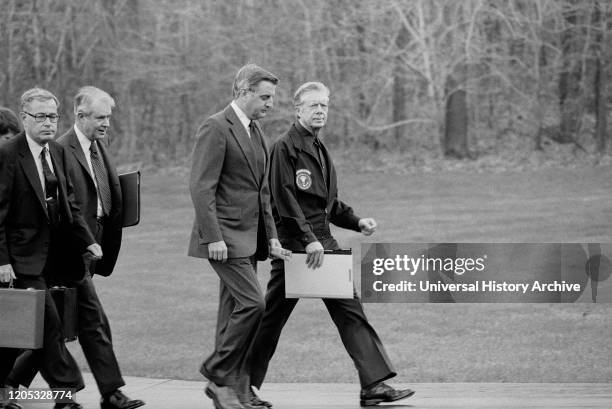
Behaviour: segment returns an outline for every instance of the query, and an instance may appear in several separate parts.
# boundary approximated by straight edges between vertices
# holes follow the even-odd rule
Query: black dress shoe
[[[116,391],[109,395],[101,399],[100,406],[101,404],[101,409],[134,409],[142,406],[146,403],[140,400],[131,400],[124,394],[120,390],[116,390]]]
[[[215,409],[245,409],[243,405],[241,404],[235,391],[233,388],[226,386],[220,386],[210,381],[205,389],[205,393],[208,397],[212,399],[214,404]]]
[[[54,409],[83,409],[83,407],[79,404],[75,402],[72,402],[68,403],[57,403],[54,405]]]
[[[362,389],[360,393],[360,406],[372,406],[384,402],[392,402],[412,396],[415,392],[410,389],[401,390],[395,389],[382,382],[380,382],[374,386],[366,389]]]
[[[251,387],[249,387],[248,392],[249,390],[249,394],[250,404],[253,406],[258,406],[268,408],[272,408],[273,406],[271,402],[263,400],[255,393]]]

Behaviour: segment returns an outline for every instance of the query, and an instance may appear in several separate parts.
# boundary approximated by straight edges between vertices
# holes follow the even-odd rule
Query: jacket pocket
[[[217,206],[216,210],[217,212],[217,216],[219,219],[240,220],[242,215],[242,211],[241,208],[234,206]]]

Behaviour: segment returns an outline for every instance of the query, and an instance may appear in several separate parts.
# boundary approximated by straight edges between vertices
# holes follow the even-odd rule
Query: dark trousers
[[[98,296],[89,272],[86,272],[83,280],[61,283],[64,285],[77,288],[78,316],[78,339],[86,359],[94,377],[101,395],[106,395],[125,385],[113,348],[110,325]],[[21,384],[28,387],[41,365],[32,354],[24,353],[19,357],[15,366],[9,377],[9,383],[16,385]],[[102,227],[98,224],[98,229],[94,233],[97,242],[101,242],[102,236]],[[93,264],[89,271],[93,271]]]
[[[229,258],[225,263],[209,260],[211,265],[220,278],[220,287],[219,304],[214,352],[203,362],[200,371],[206,378],[218,385],[234,387],[240,396],[250,384],[249,380],[251,351],[251,347],[263,315],[265,307],[263,294],[256,277],[256,261],[252,258]]]
[[[35,277],[16,275],[15,288],[33,288],[45,291],[45,307],[43,348],[31,351],[32,360],[38,363],[41,374],[51,388],[74,388],[78,390],[84,389],[84,383],[78,367],[65,345],[60,319],[54,302],[48,290],[47,284],[43,276]],[[0,348],[0,384],[6,383],[7,375],[12,369],[16,359],[20,353],[20,349]]]
[[[396,375],[382,343],[373,327],[368,322],[360,300],[356,297],[352,299],[322,299],[332,319],[338,330],[345,348],[352,359],[357,369],[361,386],[365,387],[390,378]],[[277,346],[282,330],[299,299],[285,298],[285,287],[284,264],[282,260],[274,260],[265,298],[266,307],[263,319],[253,346],[250,378],[252,384],[258,388],[262,385],[271,359]],[[326,250],[339,249],[336,242],[332,237],[320,240]]]

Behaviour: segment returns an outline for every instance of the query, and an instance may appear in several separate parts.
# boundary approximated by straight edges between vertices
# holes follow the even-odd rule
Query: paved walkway
[[[416,394],[411,398],[391,404],[384,404],[379,407],[438,409],[481,409],[546,408],[550,409],[569,408],[574,409],[583,408],[608,409],[612,408],[612,384],[577,383],[571,384],[547,383],[422,383],[407,385],[392,385],[409,387],[416,390]],[[265,384],[260,395],[273,403],[275,409],[340,409],[359,408],[359,386],[354,384],[287,383]],[[148,404],[143,408],[152,409],[206,409],[213,408],[213,404],[203,393],[204,382],[128,377],[124,377],[127,384],[122,390],[130,397],[144,400]],[[99,409],[99,395],[91,374],[84,373],[86,388],[78,393],[77,400],[86,409]],[[27,409],[53,408],[52,404],[20,402]],[[44,382],[39,376],[31,387],[46,387]]]

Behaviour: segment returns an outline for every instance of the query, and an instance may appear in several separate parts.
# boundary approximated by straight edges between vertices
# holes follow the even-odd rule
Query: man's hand
[[[291,258],[292,252],[289,250],[283,248],[278,239],[269,239],[269,253],[271,258],[281,259],[287,262]]]
[[[89,253],[91,254],[90,257],[93,260],[99,260],[101,259],[103,255],[102,250],[99,244],[95,243],[90,245],[86,248]]]
[[[209,259],[224,262],[228,259],[228,253],[226,243],[222,240],[220,241],[208,243],[208,247]]]
[[[362,234],[369,236],[375,232],[377,227],[377,224],[375,220],[371,218],[363,218],[359,220],[358,225],[361,230]]]
[[[6,283],[16,279],[12,266],[9,264],[5,265],[0,266],[0,282]]]
[[[318,240],[307,245],[305,249],[307,254],[306,263],[308,268],[315,269],[321,267],[323,263],[324,253],[324,248]]]

